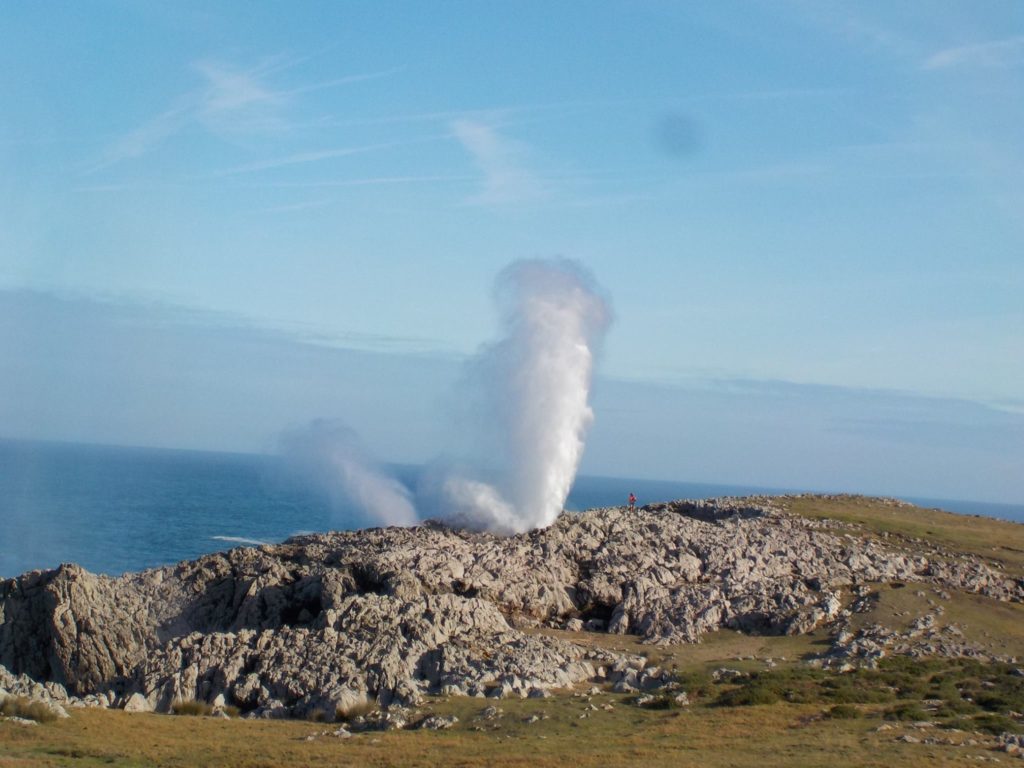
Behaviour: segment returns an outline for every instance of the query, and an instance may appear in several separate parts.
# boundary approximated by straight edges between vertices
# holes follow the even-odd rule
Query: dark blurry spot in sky
[[[700,127],[692,117],[678,112],[668,112],[657,118],[654,128],[654,135],[656,147],[665,154],[677,158],[684,158],[697,153],[701,149],[702,139]]]

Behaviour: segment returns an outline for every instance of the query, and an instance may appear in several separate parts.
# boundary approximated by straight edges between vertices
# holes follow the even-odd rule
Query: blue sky
[[[513,258],[564,256],[586,264],[607,292],[617,314],[602,360],[595,429],[584,469],[614,474],[1024,501],[1024,7],[1018,2],[793,2],[468,3],[21,3],[0,9],[0,366],[0,435],[262,450],[291,422],[320,415],[356,420],[383,458],[425,459],[438,429],[432,415],[457,362],[494,333],[490,283]],[[649,424],[652,439],[617,453],[635,424]],[[277,377],[300,354],[304,375],[285,387]],[[777,443],[786,424],[803,448],[790,456]],[[365,355],[359,378],[339,361],[344,354]],[[657,429],[680,437],[668,457]],[[397,412],[417,428],[401,431],[389,422]],[[694,445],[723,443],[705,457]],[[234,338],[233,355],[215,352]]]

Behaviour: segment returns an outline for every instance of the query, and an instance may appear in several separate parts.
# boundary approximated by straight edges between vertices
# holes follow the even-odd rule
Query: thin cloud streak
[[[405,175],[403,176],[386,176],[333,180],[286,182],[267,182],[256,185],[263,187],[292,188],[319,188],[352,187],[382,185],[427,183],[434,182],[470,182],[478,180],[476,176],[464,175]]]
[[[1024,35],[943,49],[929,56],[921,65],[922,69],[929,70],[945,69],[963,66],[1006,68],[1024,64]]]
[[[331,204],[333,201],[329,199],[319,199],[275,206],[268,207],[261,209],[261,213],[285,213],[302,211],[306,210],[323,208]]]
[[[202,91],[199,101],[200,114],[207,119],[232,115],[253,106],[266,105],[273,107],[281,105],[286,97],[281,93],[272,90],[262,83],[254,74],[233,69],[216,60],[202,60],[193,64],[193,68],[206,79],[206,86]]]
[[[303,152],[277,158],[240,165],[213,173],[212,176],[219,177],[235,175],[255,172],[355,155],[392,148],[403,142],[389,142],[358,146]]]
[[[352,75],[334,79],[296,88],[283,92],[285,96],[291,96],[318,91],[334,87],[384,78],[402,71],[402,68],[394,68],[386,70]]]
[[[405,140],[369,144],[350,147],[335,148],[297,153],[277,158],[240,165],[209,174],[213,177],[221,177],[261,171],[343,157],[449,139],[449,134],[437,134]]]
[[[136,159],[146,154],[178,132],[189,122],[193,107],[182,103],[169,109],[142,125],[112,142],[104,151],[100,159],[87,167],[84,172],[89,175],[124,161]]]
[[[523,166],[522,160],[526,152],[525,144],[501,135],[490,123],[464,119],[455,121],[451,125],[453,134],[470,156],[482,174],[482,190],[470,201],[489,205],[522,203],[543,196],[545,189],[539,178]]]
[[[307,93],[385,77],[394,73],[397,69],[355,74],[285,90],[274,89],[264,82],[269,74],[286,70],[296,66],[296,61],[287,60],[277,64],[265,64],[249,70],[240,70],[216,60],[204,59],[193,63],[192,67],[204,80],[201,86],[176,98],[167,110],[110,143],[98,160],[84,170],[87,174],[94,173],[119,163],[144,156],[190,126],[198,125],[217,136],[245,133],[280,133],[292,127],[282,112],[294,97]]]
[[[902,60],[915,60],[921,55],[920,46],[917,41],[865,15],[864,10],[851,3],[823,3],[816,0],[789,0],[784,5],[800,20],[844,40],[848,44],[867,52],[880,54]]]

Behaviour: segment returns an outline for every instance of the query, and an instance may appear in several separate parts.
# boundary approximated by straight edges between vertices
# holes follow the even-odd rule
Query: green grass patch
[[[863,669],[841,674],[800,666],[764,671],[717,686],[711,704],[716,707],[738,707],[784,703],[824,705],[826,718],[843,719],[864,716],[859,705],[888,705],[880,712],[884,719],[896,721],[934,721],[948,727],[995,732],[995,728],[1013,725],[1012,713],[1024,711],[1024,678],[1016,674],[1014,665],[963,659],[912,659],[905,656],[881,660],[877,669]]]
[[[1021,724],[1005,716],[992,714],[983,714],[973,718],[972,723],[973,729],[996,735],[1006,732],[1018,732],[1022,730]]]
[[[898,721],[921,721],[928,720],[928,713],[924,711],[919,703],[911,702],[901,702],[901,703],[887,709],[883,715],[884,719]]]
[[[984,517],[956,514],[936,509],[927,509],[911,506],[897,506],[872,498],[856,496],[826,498],[809,496],[801,498],[787,498],[782,503],[788,511],[813,519],[828,518],[863,526],[867,535],[887,534],[908,539],[926,539],[950,550],[975,554],[1001,562],[1009,575],[1024,576],[1024,525]]]
[[[720,694],[715,702],[717,706],[727,707],[744,706],[769,705],[779,702],[781,698],[779,687],[766,682],[758,682],[744,685],[724,691]]]

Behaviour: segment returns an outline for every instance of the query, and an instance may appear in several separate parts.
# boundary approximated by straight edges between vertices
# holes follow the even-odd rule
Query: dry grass
[[[367,701],[342,708],[340,706],[335,712],[335,720],[344,723],[348,722],[359,716],[364,716],[370,713],[374,708],[374,703]]]
[[[302,722],[240,721],[136,715],[100,710],[76,711],[71,719],[33,729],[0,722],[0,763],[40,766],[218,765],[233,768],[322,765],[343,766],[563,766],[567,759],[580,768],[641,765],[799,767],[829,764],[871,766],[938,766],[972,764],[986,749],[899,743],[895,739],[903,730],[875,732],[881,714],[869,712],[858,718],[826,717],[822,706],[780,704],[734,708],[694,706],[687,710],[642,710],[625,703],[624,697],[598,696],[594,701],[615,701],[615,710],[591,712],[589,718],[579,719],[585,703],[569,696],[557,700],[500,702],[505,712],[497,730],[471,731],[475,717],[488,702],[464,699],[437,703],[433,711],[459,714],[461,721],[455,730],[440,732],[404,732],[361,734],[345,740],[322,735],[306,742],[306,736],[322,733],[322,727]],[[530,724],[523,721],[528,715],[544,711],[550,719]]]
[[[57,715],[41,702],[28,699],[23,697],[6,696],[0,704],[0,716],[7,717],[17,717],[42,723],[50,722],[57,719]]]
[[[862,525],[870,534],[885,533],[910,539],[924,539],[951,550],[975,554],[1000,563],[1010,575],[1024,576],[1024,524],[982,517],[956,514],[935,509],[891,505],[871,498],[850,496],[830,499],[818,497],[786,498],[783,505],[791,512],[815,519],[829,518]]]
[[[1020,657],[1024,656],[1024,604],[998,602],[982,596],[951,589],[943,590],[925,584],[909,583],[900,589],[886,584],[870,585],[877,599],[870,611],[852,616],[852,623],[857,628],[874,622],[898,630],[904,630],[919,616],[941,605],[945,610],[935,623],[938,628],[954,623],[962,630],[966,640],[994,654]]]
[[[171,709],[171,713],[175,715],[190,716],[207,716],[211,714],[213,708],[208,703],[191,700],[189,701],[177,701],[172,704]]]
[[[556,636],[585,647],[601,648],[644,656],[650,663],[666,669],[692,670],[720,666],[727,661],[729,666],[746,671],[763,668],[763,663],[757,660],[772,659],[798,660],[821,652],[827,645],[827,632],[820,631],[800,636],[766,636],[748,635],[738,631],[724,629],[704,635],[698,645],[654,646],[645,644],[636,636],[585,632],[577,633],[544,628],[527,630],[532,633]]]

